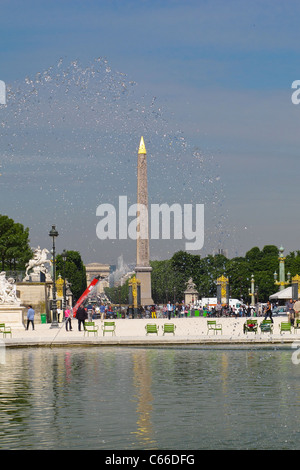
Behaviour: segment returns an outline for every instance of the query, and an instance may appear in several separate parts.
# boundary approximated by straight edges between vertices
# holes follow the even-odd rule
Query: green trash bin
[[[46,324],[47,319],[46,318],[46,314],[41,314],[41,322],[42,324]]]
[[[200,315],[200,314],[199,310],[195,310],[195,317],[199,317]]]

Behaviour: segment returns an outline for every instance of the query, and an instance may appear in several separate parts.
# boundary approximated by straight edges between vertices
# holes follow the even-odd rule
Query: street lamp
[[[52,316],[52,321],[50,329],[51,328],[56,328],[58,327],[57,314],[57,310],[56,289],[56,269],[55,248],[55,239],[58,235],[55,225],[52,225],[52,228],[50,232],[49,231],[49,236],[52,237],[53,243],[52,251],[53,257],[53,289],[52,310],[53,313]]]
[[[279,289],[282,290],[290,283],[290,279],[291,275],[289,272],[287,275],[287,282],[285,279],[285,259],[287,259],[283,256],[284,248],[280,246],[279,251],[280,255],[279,256],[279,281],[277,281],[278,275],[276,271],[275,270],[274,277],[274,284],[279,286]]]
[[[255,283],[254,276],[252,273],[251,278],[251,289],[249,289],[249,295],[251,298],[251,306],[254,306],[255,304],[255,289],[254,285]]]
[[[63,290],[63,318],[65,318],[66,300],[66,281],[65,268],[66,264],[67,254],[66,250],[64,249],[62,253],[63,265],[63,277],[64,281]]]

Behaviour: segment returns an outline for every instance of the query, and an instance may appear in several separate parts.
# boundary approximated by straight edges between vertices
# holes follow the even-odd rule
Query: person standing
[[[81,331],[81,326],[82,324],[84,328],[84,323],[87,318],[87,313],[83,305],[82,306],[81,304],[76,313],[76,317],[78,321],[78,331]]]
[[[167,305],[168,316],[168,320],[172,319],[171,318],[172,313],[173,309],[173,307],[171,303],[170,304],[170,300],[169,303]]]
[[[185,305],[184,310],[184,314],[186,319],[188,315],[188,307],[189,309],[188,305]]]
[[[57,314],[58,324],[60,321],[60,316],[62,311],[59,306],[57,309]]]
[[[294,304],[294,310],[295,320],[299,320],[300,318],[300,301],[298,298]]]
[[[68,307],[65,311],[65,323],[66,331],[72,331],[71,316],[71,312],[69,308]]]
[[[101,304],[100,309],[101,321],[103,321],[105,316],[105,305],[103,304]]]
[[[92,305],[90,303],[87,308],[88,320],[90,322],[92,321],[93,309]]]
[[[152,305],[151,310],[152,319],[153,318],[157,318],[156,314],[156,310],[154,305]]]
[[[269,315],[269,317],[270,319],[273,324],[272,312],[272,308],[270,303],[268,300],[267,305],[265,311],[265,315],[264,320],[266,320]]]
[[[219,302],[217,302],[216,309],[216,316],[219,317],[221,316],[222,304]]]
[[[30,322],[32,326],[32,330],[34,330],[34,318],[35,312],[31,305],[28,307],[27,316],[27,326],[26,330],[28,330],[29,326]]]
[[[288,317],[288,321],[292,324],[290,325],[294,325],[294,314],[295,316],[294,308],[294,304],[292,299],[290,299],[286,304],[286,310]]]

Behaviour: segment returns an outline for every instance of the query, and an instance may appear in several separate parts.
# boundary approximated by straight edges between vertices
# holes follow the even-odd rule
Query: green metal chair
[[[282,334],[282,332],[289,331],[291,334],[292,332],[291,330],[292,326],[290,322],[281,322],[280,327],[280,334]]]
[[[251,318],[247,319],[243,326],[243,329],[244,333],[251,332],[257,333],[258,324],[257,323],[257,319],[253,319]]]
[[[273,332],[273,322],[272,324],[271,320],[266,319],[261,322],[259,326],[261,331],[261,333],[266,332],[274,333]]]
[[[1,323],[0,326],[0,333],[2,333],[4,338],[7,334],[10,334],[12,337],[12,332],[11,327],[5,326],[5,323]]]
[[[89,335],[89,333],[94,333],[94,335],[98,335],[98,325],[95,325],[95,322],[85,322],[84,325],[84,336],[87,332],[87,335]]]

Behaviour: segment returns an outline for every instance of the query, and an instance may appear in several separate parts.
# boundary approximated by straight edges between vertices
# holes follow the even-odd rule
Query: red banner
[[[100,277],[100,276],[96,277],[95,277],[88,287],[81,296],[78,300],[73,308],[73,315],[75,318],[77,310],[79,307],[85,300],[94,288],[99,281]]]

